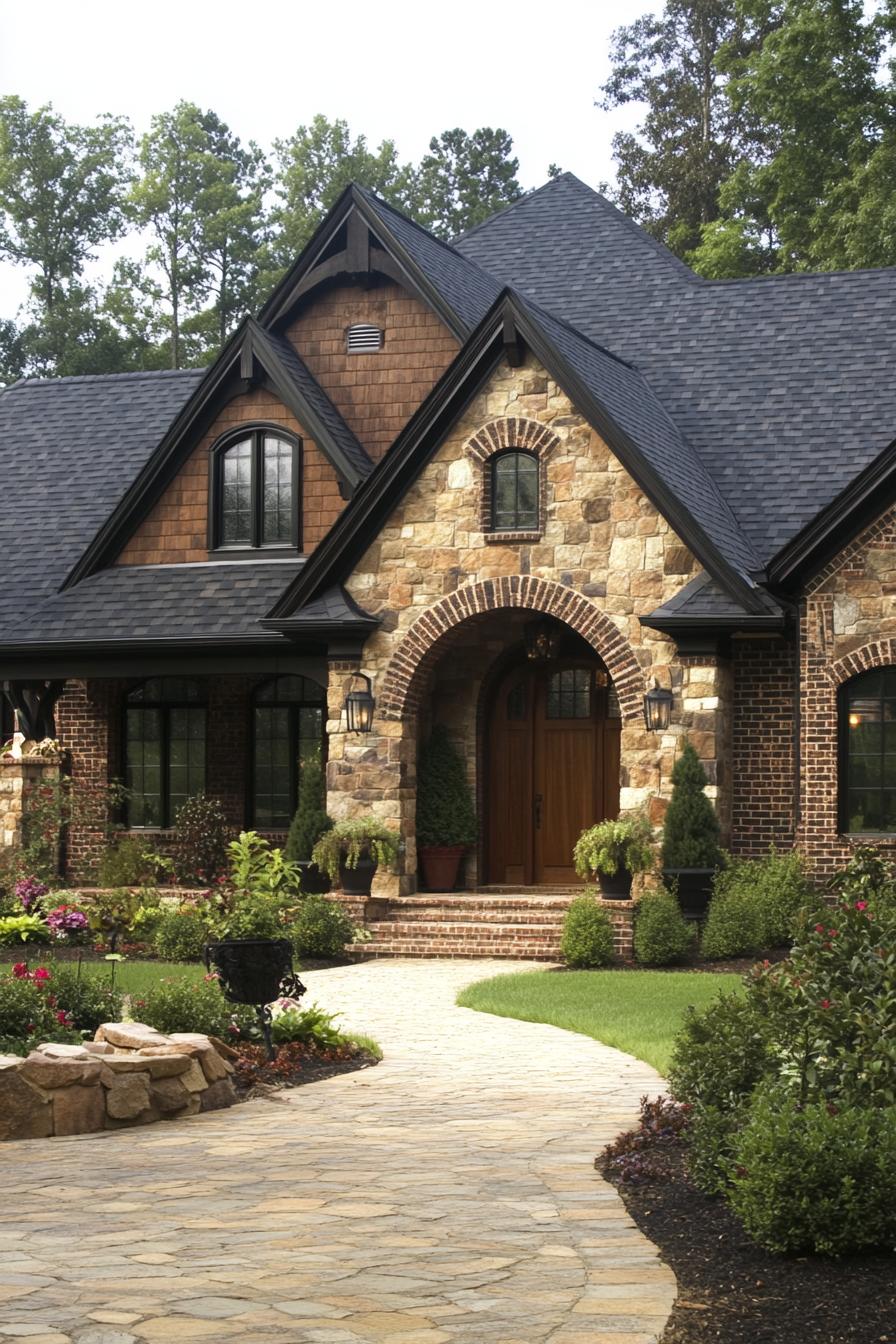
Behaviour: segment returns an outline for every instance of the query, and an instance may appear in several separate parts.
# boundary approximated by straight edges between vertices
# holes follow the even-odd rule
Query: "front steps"
[[[351,913],[370,933],[370,941],[356,944],[349,952],[356,959],[379,957],[515,959],[551,962],[560,961],[560,943],[565,912],[581,888],[532,888],[517,890],[503,888],[464,893],[434,893],[367,901],[362,920],[357,910]],[[614,942],[618,958],[631,959],[631,907],[629,902],[603,902],[614,924]]]

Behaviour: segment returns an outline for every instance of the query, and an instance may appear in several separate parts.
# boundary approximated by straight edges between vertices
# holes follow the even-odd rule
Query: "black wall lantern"
[[[550,621],[545,619],[528,623],[524,628],[524,634],[527,656],[530,661],[545,663],[553,659],[556,655],[560,639],[560,628]]]
[[[666,730],[670,725],[673,700],[672,690],[661,688],[655,680],[653,688],[644,695],[644,710],[645,724],[648,731],[659,732]]]
[[[359,672],[353,675],[365,682],[365,688],[361,690],[353,690],[346,696],[345,704],[347,731],[357,733],[369,733],[372,728],[373,715],[375,703],[371,687],[371,678]]]

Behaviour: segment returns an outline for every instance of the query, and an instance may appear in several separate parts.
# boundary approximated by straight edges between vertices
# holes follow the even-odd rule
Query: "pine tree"
[[[665,821],[662,852],[662,865],[663,869],[712,868],[718,865],[721,859],[719,844],[719,822],[712,804],[703,791],[709,780],[693,746],[686,740],[672,772],[673,791]]]
[[[418,775],[416,836],[418,848],[472,844],[477,834],[476,816],[463,762],[443,725],[436,725],[420,756]]]
[[[285,847],[285,856],[292,861],[310,861],[313,847],[321,835],[332,828],[333,822],[326,812],[323,771],[320,763],[308,761],[304,764],[301,775],[297,809],[290,826]]]

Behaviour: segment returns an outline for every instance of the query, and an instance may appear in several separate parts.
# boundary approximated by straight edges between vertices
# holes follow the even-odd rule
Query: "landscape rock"
[[[84,1041],[84,1048],[89,1054],[99,1056],[113,1053],[114,1047],[104,1041]]]
[[[109,1116],[119,1120],[134,1119],[150,1106],[150,1078],[147,1072],[140,1073],[127,1073],[116,1076],[106,1095],[106,1106]]]
[[[16,1055],[0,1055],[0,1070],[16,1067],[22,1063],[23,1057]]]
[[[37,1138],[48,1137],[52,1132],[52,1112],[50,1100],[24,1078],[17,1069],[7,1068],[0,1072],[0,1140],[11,1138]]]
[[[187,1055],[152,1055],[139,1053],[123,1054],[117,1053],[103,1057],[102,1063],[108,1067],[114,1074],[148,1072],[155,1078],[176,1076],[188,1070],[191,1060]]]
[[[228,1077],[217,1081],[208,1086],[199,1096],[200,1106],[202,1112],[225,1108],[234,1104],[238,1099],[232,1082]]]
[[[83,1046],[63,1043],[44,1043],[36,1047],[36,1051],[51,1058],[66,1059],[89,1059],[89,1054]]]
[[[97,1086],[71,1085],[56,1090],[52,1096],[53,1131],[58,1136],[74,1135],[94,1132],[104,1127],[106,1112],[103,1089]]]
[[[204,1092],[208,1086],[205,1074],[197,1060],[193,1059],[190,1063],[188,1070],[180,1076],[180,1080],[187,1089],[192,1092]]]
[[[115,1046],[136,1050],[152,1046],[166,1046],[171,1043],[170,1038],[145,1024],[134,1022],[126,1023],[103,1023],[94,1034],[96,1040],[110,1043]]]
[[[20,1074],[29,1082],[45,1090],[61,1089],[76,1085],[85,1086],[95,1086],[100,1083],[102,1068],[100,1059],[55,1058],[37,1050],[32,1052],[21,1064]]]
[[[232,1063],[236,1062],[239,1058],[238,1052],[231,1046],[216,1036],[209,1036],[208,1039],[218,1053],[224,1059]]]
[[[153,1082],[150,1089],[152,1105],[163,1115],[169,1114],[183,1110],[188,1106],[193,1095],[183,1085],[179,1078],[173,1077],[165,1077]]]

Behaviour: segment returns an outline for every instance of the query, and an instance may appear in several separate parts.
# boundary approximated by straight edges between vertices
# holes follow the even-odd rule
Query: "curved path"
[[[660,1336],[675,1296],[675,1279],[628,1217],[615,1192],[592,1170],[593,1155],[635,1117],[639,1096],[661,1089],[659,1075],[642,1063],[580,1035],[457,1009],[452,1001],[461,985],[520,966],[503,963],[375,961],[306,975],[310,1000],[344,1013],[344,1024],[378,1037],[388,1058],[378,1066],[223,1113],[113,1134],[5,1145],[0,1151],[5,1208],[0,1224],[0,1339],[42,1344],[137,1344],[189,1340],[338,1344],[452,1344],[648,1344]]]

